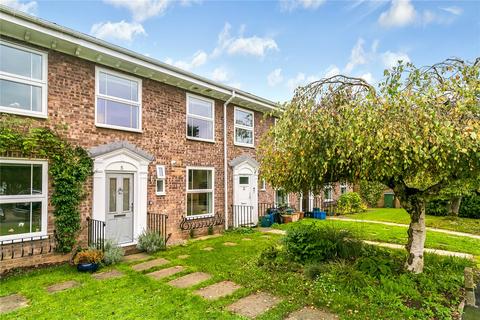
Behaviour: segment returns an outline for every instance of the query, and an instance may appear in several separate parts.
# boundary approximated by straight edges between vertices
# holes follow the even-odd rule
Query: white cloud
[[[359,38],[356,43],[351,52],[350,59],[345,68],[345,73],[350,73],[356,66],[366,64],[367,62],[367,56],[363,47],[365,42],[362,38]]]
[[[173,59],[169,58],[166,59],[165,62],[172,65],[185,70],[190,70],[205,64],[207,62],[208,58],[208,54],[202,50],[198,50],[192,57],[190,61],[179,60],[175,61]]]
[[[390,8],[382,13],[381,14],[378,20],[381,26],[388,27],[400,27],[408,25],[415,22],[416,17],[417,13],[414,7],[409,0],[392,0]]]
[[[218,67],[214,69],[211,76],[214,81],[224,82],[229,80],[229,76],[228,71],[221,67]]]
[[[453,6],[449,7],[445,7],[441,8],[443,10],[457,16],[462,14],[463,13],[463,9],[459,7]]]
[[[277,68],[271,72],[267,77],[267,81],[269,86],[273,87],[282,82],[284,78],[283,77],[281,68]]]
[[[91,29],[90,33],[94,36],[101,39],[116,39],[126,41],[132,41],[135,36],[140,35],[147,35],[142,25],[136,22],[129,23],[123,20],[119,22],[102,22],[94,24]]]
[[[281,9],[287,11],[291,11],[298,8],[302,9],[311,10],[315,10],[325,3],[325,0],[280,0],[280,3]]]
[[[395,52],[387,51],[383,53],[382,52],[381,58],[383,63],[385,67],[389,69],[397,65],[399,60],[403,61],[404,63],[409,62],[410,62],[410,58],[409,57],[406,53],[400,52]]]
[[[164,13],[172,2],[167,0],[103,0],[107,3],[111,4],[116,7],[125,8],[131,12],[134,21],[141,22],[147,19]]]
[[[22,11],[29,14],[35,15],[37,10],[38,5],[36,1],[22,2],[24,1],[14,0],[1,0],[1,4],[12,8],[16,10]]]
[[[367,82],[367,83],[372,84],[376,81],[375,80],[373,76],[370,72],[364,74],[359,76],[361,78]]]
[[[310,75],[308,76],[301,72],[295,76],[295,77],[288,80],[287,83],[287,87],[292,91],[294,91],[297,87],[305,85],[318,80],[322,77],[315,75]]]
[[[227,22],[218,37],[218,44],[211,56],[218,56],[224,51],[231,55],[240,54],[247,55],[251,55],[259,57],[264,57],[268,51],[278,51],[278,46],[274,39],[269,37],[257,37],[259,36],[244,37],[243,34],[245,28],[243,25],[240,29],[239,35],[235,37],[230,35],[231,25]]]
[[[332,77],[341,73],[341,70],[335,65],[330,65],[326,70],[324,76],[324,78],[328,78]]]

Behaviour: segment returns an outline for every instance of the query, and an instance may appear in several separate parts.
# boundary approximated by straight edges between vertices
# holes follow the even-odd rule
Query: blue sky
[[[451,56],[471,60],[480,56],[480,1],[412,1],[406,0],[372,1],[284,0],[274,1],[140,0],[56,1],[2,0],[3,3],[64,26],[95,36],[217,81],[222,82],[275,101],[284,101],[290,98],[295,87],[320,78],[338,73],[362,77],[373,84],[381,80],[384,69],[389,67],[399,59],[410,61],[419,66],[437,63]]]

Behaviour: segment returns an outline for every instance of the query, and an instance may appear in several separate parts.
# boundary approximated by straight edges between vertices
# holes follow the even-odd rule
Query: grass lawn
[[[429,227],[476,234],[480,235],[480,219],[460,218],[442,217],[426,215],[426,226]],[[391,222],[403,224],[410,224],[410,218],[407,212],[403,209],[376,208],[374,209],[370,209],[366,212],[349,215],[344,216],[353,219],[381,221]]]
[[[334,220],[302,219],[299,223],[324,223],[343,228],[353,230],[361,239],[399,244],[407,244],[407,227],[392,226],[362,222],[357,222]],[[434,249],[438,249],[468,253],[478,256],[480,256],[480,240],[457,236],[431,231],[427,231],[427,235],[425,247]],[[281,225],[274,226],[280,229],[287,229],[293,224],[285,224]]]
[[[51,267],[10,276],[0,281],[0,296],[19,292],[30,300],[30,306],[4,315],[1,320],[16,319],[216,319],[244,319],[225,310],[226,306],[246,295],[261,290],[283,298],[283,302],[256,319],[282,319],[291,312],[299,309],[306,305],[313,305],[331,310],[344,319],[431,319],[433,309],[429,307],[429,314],[419,307],[419,303],[425,306],[435,303],[445,305],[439,310],[437,319],[448,319],[459,302],[463,268],[471,263],[461,259],[441,258],[426,255],[426,269],[423,275],[402,274],[396,279],[372,279],[351,289],[353,279],[326,272],[320,281],[307,279],[299,270],[282,272],[268,271],[257,266],[257,259],[262,250],[278,242],[280,236],[274,235],[267,239],[257,232],[248,234],[230,233],[222,237],[192,242],[185,246],[176,246],[156,255],[170,260],[170,264],[158,268],[180,265],[188,267],[184,273],[202,271],[211,274],[213,278],[192,288],[180,289],[170,287],[166,282],[183,274],[178,274],[162,280],[154,280],[141,273],[133,271],[126,262],[114,267],[126,274],[123,278],[98,281],[87,274],[80,274],[70,266]],[[222,280],[231,280],[244,287],[232,295],[209,303],[193,294],[193,290]],[[81,283],[80,287],[52,294],[46,293],[45,286],[68,280],[76,280]],[[227,241],[239,243],[234,247],[227,247],[222,244]],[[213,247],[213,251],[206,252],[200,249],[208,246]],[[186,254],[191,256],[182,261],[176,257]],[[400,264],[404,258],[403,253],[398,253]],[[248,236],[250,241],[241,240]]]

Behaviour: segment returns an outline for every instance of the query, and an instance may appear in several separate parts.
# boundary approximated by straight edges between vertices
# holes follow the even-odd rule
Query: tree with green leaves
[[[473,63],[450,59],[430,67],[418,68],[411,64],[400,64],[390,70],[386,70],[384,80],[375,88],[363,80],[339,75],[318,81],[297,89],[292,100],[286,104],[277,124],[262,139],[260,151],[263,176],[276,188],[282,188],[288,192],[298,192],[302,190],[321,190],[324,184],[339,181],[354,181],[363,180],[378,181],[392,189],[411,218],[408,234],[406,269],[417,274],[423,271],[423,255],[426,236],[425,221],[425,203],[429,198],[437,195],[453,181],[480,176],[480,58]]]

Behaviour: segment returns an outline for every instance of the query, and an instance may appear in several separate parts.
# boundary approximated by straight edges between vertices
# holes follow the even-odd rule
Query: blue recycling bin
[[[322,211],[320,212],[319,213],[319,219],[324,220],[326,220],[326,212]]]

